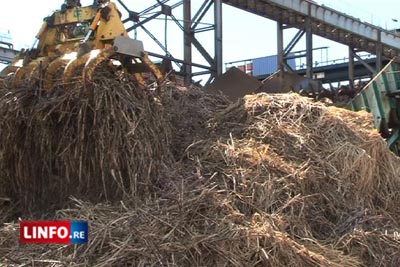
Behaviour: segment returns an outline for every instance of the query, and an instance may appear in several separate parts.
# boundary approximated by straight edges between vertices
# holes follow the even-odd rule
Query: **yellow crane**
[[[133,75],[139,84],[143,85],[147,83],[140,73],[147,72],[152,72],[158,81],[162,80],[163,76],[158,67],[153,64],[144,50],[142,41],[130,39],[121,19],[121,15],[116,4],[108,0],[99,0],[89,6],[82,7],[79,0],[66,0],[59,11],[54,12],[51,16],[45,18],[42,26],[37,35],[33,48],[23,52],[20,56],[0,73],[0,82],[7,88],[22,88],[28,85],[36,85],[50,92],[56,86],[67,88],[77,79],[81,79],[85,87],[91,84],[97,67],[108,60]]]

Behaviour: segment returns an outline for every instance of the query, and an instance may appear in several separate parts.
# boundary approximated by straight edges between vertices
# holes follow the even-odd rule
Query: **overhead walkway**
[[[322,5],[322,6],[313,1],[303,0],[223,0],[223,2],[235,7],[276,21],[291,27],[302,29],[306,27],[311,27],[312,33],[362,51],[366,51],[379,56],[383,56],[389,58],[400,55],[400,36],[394,34],[379,27],[359,20],[359,19]]]
[[[20,52],[15,50],[14,49],[12,44],[0,41],[0,63],[6,63],[4,64],[11,63],[14,59]]]

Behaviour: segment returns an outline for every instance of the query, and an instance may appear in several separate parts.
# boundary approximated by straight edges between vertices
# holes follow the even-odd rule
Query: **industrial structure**
[[[150,55],[175,62],[188,85],[196,75],[211,74],[208,83],[223,72],[222,46],[223,38],[222,25],[223,3],[242,10],[276,21],[278,38],[277,47],[278,52],[277,61],[279,70],[294,71],[292,66],[286,63],[296,57],[292,52],[296,44],[305,36],[306,42],[306,49],[302,57],[306,56],[305,73],[307,77],[312,78],[315,71],[313,63],[313,52],[312,34],[317,35],[345,45],[349,46],[348,77],[350,84],[354,81],[355,69],[357,72],[357,65],[362,64],[369,72],[374,73],[381,69],[384,61],[400,54],[400,36],[393,32],[388,31],[343,13],[310,0],[202,0],[196,11],[192,0],[160,0],[156,3],[141,11],[135,10],[122,0],[117,0],[127,15],[123,22],[134,24],[126,28],[128,32],[140,29],[150,36],[160,47],[164,52],[164,54],[149,53]],[[184,37],[183,58],[173,57],[157,33],[151,32],[147,26],[150,22],[165,17],[174,22],[181,30]],[[213,32],[213,49],[208,49],[198,40],[197,35],[208,31]],[[285,30],[290,28],[297,28],[298,32],[285,48],[283,41]],[[11,48],[5,48],[0,51],[0,58],[6,61],[17,53]],[[357,54],[362,51],[366,51],[376,56],[374,62],[366,61]],[[193,61],[193,49],[198,50],[207,64]],[[214,20],[212,25],[203,23],[204,16],[212,14]],[[183,14],[177,14],[176,10],[179,6],[183,10]]]
[[[57,82],[65,88],[76,78],[83,80],[85,87],[91,84],[96,68],[105,62],[118,61],[120,68],[108,64],[107,67],[115,67],[114,73],[122,71],[134,75],[139,85],[146,85],[145,78],[140,75],[144,72],[152,72],[158,82],[164,80],[164,74],[173,69],[170,63],[175,63],[179,68],[180,75],[184,76],[184,84],[190,84],[197,75],[209,75],[206,85],[223,74],[222,44],[223,40],[222,15],[223,17],[223,3],[277,22],[277,55],[272,59],[279,74],[280,83],[286,75],[296,73],[306,77],[299,91],[291,86],[291,90],[302,92],[308,84],[315,93],[313,79],[318,78],[327,83],[347,78],[351,90],[354,86],[355,77],[370,76],[371,80],[355,99],[357,91],[353,91],[351,107],[357,110],[363,108],[373,112],[376,127],[384,137],[390,140],[389,145],[394,150],[400,153],[400,59],[400,35],[395,31],[386,30],[310,0],[210,0],[196,1],[196,6],[192,0],[157,0],[157,3],[139,12],[133,11],[121,0],[117,0],[124,10],[125,20],[115,3],[105,0],[96,1],[90,6],[82,7],[79,0],[66,0],[61,9],[46,19],[37,36],[39,47],[24,52],[0,74],[0,79],[11,88],[22,87],[27,83],[38,82],[40,89],[51,90]],[[313,59],[313,48],[313,34],[345,45],[349,47],[348,59],[345,63],[317,66]],[[150,31],[146,25],[162,17],[174,22],[182,32],[183,40],[183,58],[173,57],[168,48],[166,42],[163,44],[157,34]],[[129,38],[127,33],[141,29],[165,52],[161,54],[144,51],[143,44],[135,38]],[[0,61],[9,62],[17,53],[10,42],[0,41]],[[198,38],[198,33],[213,32],[212,49],[207,49]],[[295,36],[284,47],[284,32],[291,27],[297,29]],[[148,56],[158,57],[163,60],[163,72],[150,61]],[[306,49],[300,52],[292,50],[305,35]],[[193,54],[195,48],[206,63],[195,62]],[[299,58],[305,58],[304,66],[297,68],[294,61]],[[203,19],[210,16],[212,12],[213,24],[203,23]],[[251,62],[251,71],[254,71],[258,58]],[[176,10],[180,6],[182,18],[176,17]],[[363,58],[359,52],[368,52],[371,57]],[[258,92],[259,88],[250,92]]]
[[[13,44],[12,45],[12,40],[9,33],[0,33],[0,63],[6,64],[12,62],[15,57],[19,54],[19,51],[15,50]]]
[[[341,58],[330,58],[328,53],[329,47],[319,47],[313,49],[314,53],[313,57],[313,78],[324,84],[340,83],[349,80],[349,66],[350,58],[346,56]],[[225,69],[227,70],[232,67],[235,67],[241,70],[247,74],[253,76],[261,81],[269,77],[278,71],[278,55],[272,55],[263,57],[240,60],[225,63]],[[354,62],[354,78],[357,80],[371,79],[374,75],[374,71],[376,68],[376,57],[368,53],[363,54],[359,54],[359,56],[363,61],[358,60]],[[307,69],[306,64],[306,50],[293,52],[285,64],[289,65],[291,72],[295,73],[301,76],[306,76]],[[384,66],[389,63],[390,60],[384,57],[382,60],[382,65]],[[364,67],[366,63],[370,66],[368,68]]]
[[[306,39],[306,68],[305,73],[307,77],[312,78],[314,73],[312,53],[313,49],[312,36],[314,34],[345,45],[349,46],[348,77],[351,85],[354,81],[354,71],[357,64],[362,64],[369,72],[376,74],[382,67],[384,61],[400,54],[400,36],[394,32],[388,31],[349,15],[309,0],[204,0],[199,10],[193,11],[191,0],[176,1],[170,0],[163,0],[143,11],[138,13],[130,11],[128,7],[124,6],[130,15],[129,19],[134,21],[134,26],[129,29],[142,28],[153,19],[161,15],[168,15],[182,30],[184,37],[184,59],[171,58],[169,51],[165,51],[167,56],[172,60],[183,64],[183,74],[187,83],[196,75],[211,73],[209,82],[214,78],[222,74],[223,67],[222,52],[223,33],[222,28],[223,4],[227,4],[236,8],[276,21],[278,38],[278,65],[280,70],[292,71],[291,66],[286,62],[294,57],[290,53],[304,35]],[[214,31],[213,45],[214,49],[208,52],[196,37],[196,34],[206,31]],[[283,40],[285,29],[296,28],[298,32],[285,48]],[[202,19],[210,9],[214,17],[214,25],[206,27],[200,27]],[[195,47],[205,59],[208,65],[200,64],[192,61],[192,51]],[[183,24],[173,15],[173,9],[183,5]],[[364,51],[376,56],[374,62],[366,61],[357,54]],[[161,10],[143,20],[139,17],[157,8]],[[200,72],[193,72],[193,67],[204,69]],[[156,35],[149,32],[156,39]],[[359,62],[355,64],[355,59]]]

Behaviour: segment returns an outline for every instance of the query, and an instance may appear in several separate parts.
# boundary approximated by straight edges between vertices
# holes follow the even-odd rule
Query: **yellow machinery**
[[[48,91],[58,86],[68,87],[78,79],[82,80],[85,87],[92,83],[94,74],[97,67],[102,64],[109,64],[123,69],[134,75],[139,84],[145,85],[145,80],[140,73],[151,71],[159,82],[163,78],[161,72],[149,59],[145,52],[141,41],[130,39],[121,20],[121,14],[118,10],[116,4],[107,0],[100,0],[90,6],[81,7],[79,0],[66,0],[61,9],[45,19],[43,25],[36,37],[35,47],[22,53],[18,58],[0,73],[0,82],[7,88],[21,88],[27,85],[36,85]]]

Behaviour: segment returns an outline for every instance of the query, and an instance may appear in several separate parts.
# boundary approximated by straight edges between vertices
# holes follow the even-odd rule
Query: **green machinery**
[[[365,110],[373,114],[374,122],[376,128],[380,133],[388,142],[388,146],[392,151],[398,155],[400,155],[400,58],[395,58],[388,63],[366,86],[349,104],[349,108],[355,111]]]

